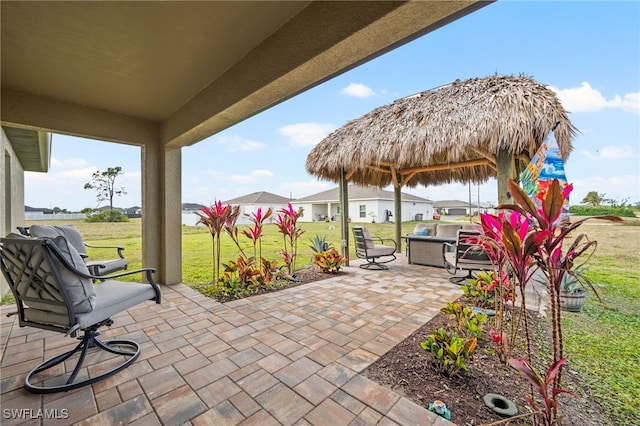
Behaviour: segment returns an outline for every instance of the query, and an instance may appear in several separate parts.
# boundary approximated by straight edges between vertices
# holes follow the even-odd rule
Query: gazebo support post
[[[348,185],[346,177],[346,173],[343,168],[340,173],[339,185],[340,201],[341,227],[341,244],[342,254],[346,259],[344,263],[345,266],[349,266],[349,226],[348,191]]]
[[[395,218],[394,222],[395,224],[395,239],[397,246],[397,251],[400,252],[402,251],[401,230],[402,223],[401,218],[402,218],[401,205],[401,185],[394,185],[394,212]]]
[[[514,158],[513,153],[504,149],[500,149],[496,155],[497,177],[498,199],[499,204],[512,203],[511,196],[508,192],[508,179],[514,177]]]

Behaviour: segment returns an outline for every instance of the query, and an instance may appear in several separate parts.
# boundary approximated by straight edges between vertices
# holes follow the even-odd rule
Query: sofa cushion
[[[413,235],[420,236],[435,236],[436,234],[437,224],[418,223],[415,227],[413,233]]]
[[[447,238],[457,238],[457,231],[462,228],[462,225],[454,224],[438,224],[436,232],[436,237]]]

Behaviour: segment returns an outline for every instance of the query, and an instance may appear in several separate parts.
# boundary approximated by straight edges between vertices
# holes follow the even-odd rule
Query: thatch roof
[[[307,159],[306,169],[311,174],[330,181],[338,181],[341,169],[346,170],[348,182],[382,186],[390,185],[410,186],[458,182],[481,183],[496,175],[496,155],[501,149],[515,154],[518,171],[526,166],[553,126],[558,122],[555,132],[562,158],[566,159],[572,149],[572,140],[578,130],[570,122],[564,109],[552,90],[528,77],[521,76],[495,76],[458,81],[450,85],[401,99],[372,111],[358,119],[349,122],[325,138],[312,150]]]

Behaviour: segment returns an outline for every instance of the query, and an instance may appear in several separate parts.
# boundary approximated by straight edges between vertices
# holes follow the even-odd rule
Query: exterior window
[[[362,218],[366,218],[366,205],[359,205],[359,217]]]

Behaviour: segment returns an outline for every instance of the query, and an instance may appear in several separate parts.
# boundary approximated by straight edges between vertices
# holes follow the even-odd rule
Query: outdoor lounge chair
[[[364,259],[368,262],[359,266],[364,269],[369,269],[373,267],[377,269],[389,269],[385,264],[396,259],[395,253],[397,249],[397,245],[395,241],[390,239],[383,239],[376,236],[376,240],[371,236],[367,228],[363,226],[354,226],[353,230],[356,246],[356,257]],[[390,241],[393,245],[385,245],[385,241]],[[383,257],[388,260],[380,261]],[[380,244],[376,244],[377,239]]]
[[[67,239],[61,236],[53,238],[34,238],[10,233],[6,238],[0,239],[0,266],[14,296],[18,311],[9,315],[18,315],[20,327],[31,327],[58,332],[76,338],[81,331],[80,343],[73,349],[43,362],[26,375],[24,386],[27,391],[39,394],[67,391],[91,384],[111,376],[132,364],[140,354],[140,345],[132,340],[113,340],[103,341],[98,338],[100,327],[113,325],[112,316],[148,300],[160,303],[161,293],[152,276],[154,269],[149,268],[103,277],[91,275],[84,261]],[[125,282],[112,279],[136,273],[146,273],[146,283]],[[82,367],[88,355],[95,362],[99,362],[107,371]],[[70,360],[77,352],[79,356],[74,366]],[[114,354],[107,360],[104,351]],[[94,280],[102,281],[94,286]]]
[[[449,279],[451,282],[459,285],[464,283],[468,278],[473,278],[472,271],[477,271],[491,269],[492,264],[487,254],[477,243],[477,239],[480,233],[476,231],[462,229],[457,231],[456,243],[451,243],[445,242],[442,247],[442,252],[445,269],[454,276]],[[467,271],[467,275],[461,277],[455,276],[458,271]]]
[[[53,238],[60,236],[65,237],[85,261],[91,275],[99,276],[108,275],[121,270],[126,270],[128,266],[128,262],[123,253],[124,248],[117,246],[97,246],[88,244],[84,242],[81,234],[76,228],[69,226],[52,226],[34,225],[30,227],[17,227],[21,234],[38,238],[44,237]],[[118,257],[117,259],[89,261],[86,248],[101,249],[116,249]]]

